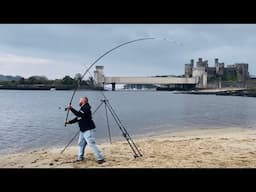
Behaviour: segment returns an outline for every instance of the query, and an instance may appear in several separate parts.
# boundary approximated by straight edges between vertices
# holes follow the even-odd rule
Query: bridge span
[[[104,75],[103,66],[96,66],[96,70],[94,72],[94,78],[97,86],[101,86],[102,87],[107,84],[112,84],[112,90],[115,90],[115,85],[118,84],[150,84],[167,85],[167,86],[171,85],[175,85],[182,86],[183,88],[187,87],[188,88],[195,87],[199,82],[199,78],[197,77],[113,77],[108,77]]]

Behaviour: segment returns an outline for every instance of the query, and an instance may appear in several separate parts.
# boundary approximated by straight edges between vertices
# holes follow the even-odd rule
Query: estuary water
[[[179,130],[239,127],[246,128],[256,128],[256,98],[244,97],[205,95],[173,94],[172,92],[150,91],[105,91],[104,93],[121,121],[131,136],[132,137],[145,136],[167,131],[174,132]],[[64,109],[69,101],[73,91],[30,91],[8,90],[0,90],[0,153],[13,153],[37,148],[60,147],[64,147],[78,130],[78,125],[75,124],[64,127],[64,122],[66,115]],[[97,142],[108,142],[108,133],[105,108],[103,104],[93,117],[96,125],[96,136]],[[80,97],[87,96],[93,112],[100,103],[103,98],[101,91],[78,91],[73,101],[73,107],[79,109],[78,101]],[[110,113],[108,113],[112,140],[123,139],[122,134]],[[69,119],[75,117],[70,112]],[[73,145],[77,145],[77,140],[75,140]]]

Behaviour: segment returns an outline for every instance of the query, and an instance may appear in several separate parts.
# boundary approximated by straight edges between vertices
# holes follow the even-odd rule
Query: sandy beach
[[[134,140],[143,153],[143,157],[137,158],[133,158],[131,150],[125,140],[120,141],[116,141],[111,144],[105,143],[99,145],[105,157],[106,162],[103,164],[97,164],[90,148],[86,148],[86,154],[84,162],[73,163],[76,157],[78,146],[69,147],[63,154],[59,154],[62,148],[54,148],[35,150],[22,153],[10,154],[4,154],[0,155],[0,167],[3,168],[256,168],[256,130],[243,128],[226,128],[224,129],[205,129],[167,133],[155,136],[146,136],[143,138]]]

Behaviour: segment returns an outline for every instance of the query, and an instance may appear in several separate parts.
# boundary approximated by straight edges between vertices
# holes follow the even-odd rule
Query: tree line
[[[86,87],[94,87],[94,81],[93,77],[89,77],[88,79],[82,79],[82,75],[79,73],[72,78],[72,77],[67,75],[61,79],[50,80],[45,76],[31,76],[27,78],[22,77],[19,80],[5,81],[0,82],[0,85],[9,86],[22,86],[20,85],[29,86],[34,86],[38,85],[45,86],[49,86],[53,87],[60,86],[72,87],[76,86],[78,81],[80,81],[80,85]]]

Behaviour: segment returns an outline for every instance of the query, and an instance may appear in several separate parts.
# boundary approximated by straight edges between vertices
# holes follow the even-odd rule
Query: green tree
[[[77,73],[74,78],[75,81],[77,81],[81,82],[82,80],[82,75],[79,73]]]
[[[62,80],[62,84],[67,85],[71,85],[75,83],[74,79],[69,76],[65,76]]]
[[[48,78],[45,76],[38,76],[38,82],[41,84],[48,84],[49,82]]]
[[[19,81],[18,83],[21,84],[25,84],[25,78],[22,77]]]
[[[88,83],[90,86],[94,86],[94,79],[91,75],[88,80]]]
[[[29,77],[27,82],[29,83],[27,84],[48,84],[49,82],[48,78],[44,76],[31,76],[32,77]]]
[[[28,78],[27,83],[30,84],[36,84],[37,82],[36,77],[34,76],[32,76]]]

